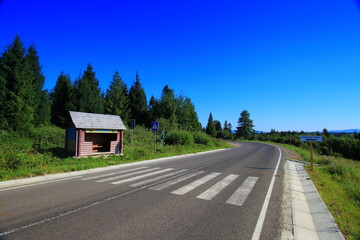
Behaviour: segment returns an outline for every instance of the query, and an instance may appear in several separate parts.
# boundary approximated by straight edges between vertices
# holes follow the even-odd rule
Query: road
[[[0,189],[0,239],[260,239],[279,239],[282,226],[282,193],[284,160],[280,148],[260,143],[243,143],[238,147],[232,149],[192,155],[184,157],[131,165],[121,168],[78,176],[56,181],[5,189]]]

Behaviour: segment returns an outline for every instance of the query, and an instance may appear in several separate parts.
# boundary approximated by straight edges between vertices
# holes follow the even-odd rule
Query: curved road
[[[148,239],[279,239],[282,226],[282,193],[284,160],[280,148],[266,144],[254,143],[242,143],[237,148],[157,161],[147,161],[118,168],[74,177],[57,181],[0,190],[0,239]]]

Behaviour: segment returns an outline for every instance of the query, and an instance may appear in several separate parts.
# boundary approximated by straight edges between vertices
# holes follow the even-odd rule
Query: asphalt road
[[[284,159],[279,148],[261,143],[241,143],[240,147],[232,149],[203,154],[197,154],[185,157],[132,165],[116,169],[78,176],[58,181],[0,190],[0,239],[203,239],[259,239],[279,239],[282,227],[282,192]]]

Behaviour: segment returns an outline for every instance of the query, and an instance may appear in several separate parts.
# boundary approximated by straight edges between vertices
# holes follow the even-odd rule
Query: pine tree
[[[42,90],[40,93],[38,106],[36,106],[35,115],[35,123],[37,126],[42,125],[47,125],[50,123],[51,117],[51,100],[50,102],[51,97],[49,92],[47,91],[49,90]]]
[[[45,78],[41,71],[42,67],[40,64],[39,59],[38,53],[36,49],[35,45],[30,45],[27,52],[26,60],[30,67],[33,77],[32,87],[33,87],[34,98],[32,104],[33,109],[34,107],[34,124],[38,126],[39,125],[49,124],[50,114],[50,110],[49,112],[50,106],[49,97],[46,91],[43,90],[43,86],[45,81]]]
[[[120,76],[118,71],[116,71],[114,75],[111,83],[109,88],[106,92],[105,103],[105,113],[115,115],[119,115],[125,123],[128,122],[130,113],[129,104],[128,89],[126,84],[125,84]]]
[[[227,120],[225,120],[223,130],[229,131],[228,124]]]
[[[7,121],[5,115],[6,97],[6,83],[4,78],[2,77],[1,76],[2,75],[0,71],[0,130],[1,129],[7,129]],[[0,62],[1,62],[1,58],[0,57]],[[0,64],[1,66],[1,63]]]
[[[25,56],[26,50],[21,41],[19,36],[15,36],[14,40],[10,45],[6,47],[1,57],[0,64],[0,72],[2,80],[2,84],[5,85],[6,92],[3,101],[3,108],[5,121],[7,121],[1,125],[6,125],[8,129],[22,132],[26,132],[33,126],[34,120],[34,109],[35,107],[34,102],[35,96],[33,84],[35,79],[32,69]]]
[[[174,118],[176,114],[176,106],[174,90],[169,88],[168,85],[164,85],[166,86],[163,88],[161,97],[160,102],[160,111],[161,117],[168,119]]]
[[[215,127],[216,131],[222,131],[222,129],[220,121],[216,120],[214,120]]]
[[[75,92],[73,102],[77,102],[76,106],[77,110],[81,112],[98,113],[103,113],[104,111],[103,104],[103,100],[99,86],[99,82],[95,75],[95,73],[91,64],[88,64],[87,68],[81,76],[76,80],[75,85]]]
[[[177,106],[177,116],[179,127],[185,130],[196,131],[200,131],[201,129],[201,124],[199,123],[198,116],[195,110],[195,107],[191,101],[191,99],[187,97],[181,96],[180,96],[176,98]]]
[[[135,81],[131,87],[129,93],[129,104],[131,113],[131,117],[132,119],[136,119],[137,124],[142,125],[140,124],[144,124],[148,125],[149,123],[147,108],[147,104],[146,95],[141,83],[140,80],[138,73],[136,71],[136,77]]]
[[[178,126],[177,111],[177,104],[175,98],[174,90],[169,88],[167,84],[163,89],[159,103],[159,109],[161,120],[161,125],[166,126],[166,130],[171,130],[178,129],[179,125]]]
[[[325,127],[323,130],[323,134],[325,137],[329,137],[329,133],[327,129]]]
[[[228,123],[228,128],[230,133],[232,133],[232,124],[230,123]]]
[[[161,117],[159,106],[160,106],[159,101],[153,96],[151,96],[149,103],[149,116],[151,121],[155,121]]]
[[[253,122],[250,118],[250,115],[248,111],[247,110],[243,110],[241,114],[238,121],[238,125],[236,133],[236,136],[239,138],[248,139],[249,135],[253,133],[254,133],[253,126],[254,128]]]
[[[70,94],[71,84],[70,77],[62,72],[61,72],[57,79],[57,81],[53,91],[51,94],[52,103],[51,112],[51,122],[55,125],[61,127],[65,129],[68,116],[68,111],[70,110],[74,110],[76,109],[71,109],[69,108],[70,102]]]
[[[212,114],[211,112],[208,119],[208,122],[206,128],[206,133],[211,136],[214,137],[216,136],[216,129]]]

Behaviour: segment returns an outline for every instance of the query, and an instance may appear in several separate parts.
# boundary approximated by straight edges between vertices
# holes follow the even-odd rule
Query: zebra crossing
[[[149,190],[158,191],[168,188],[171,186],[179,185],[186,180],[190,179],[194,179],[193,181],[180,187],[170,192],[173,194],[178,195],[184,195],[192,191],[210,181],[221,178],[216,183],[195,198],[210,201],[230,185],[240,176],[236,174],[230,174],[226,176],[218,172],[207,173],[204,171],[198,171],[183,169],[179,170],[172,168],[167,168],[163,169],[159,167],[150,168],[146,166],[109,173],[89,177],[81,178],[85,181],[93,181],[99,183],[109,183],[113,185],[118,185],[127,183],[132,187],[148,187]],[[225,203],[231,205],[242,206],[252,191],[259,178],[254,176],[248,176],[245,180],[228,199]]]

